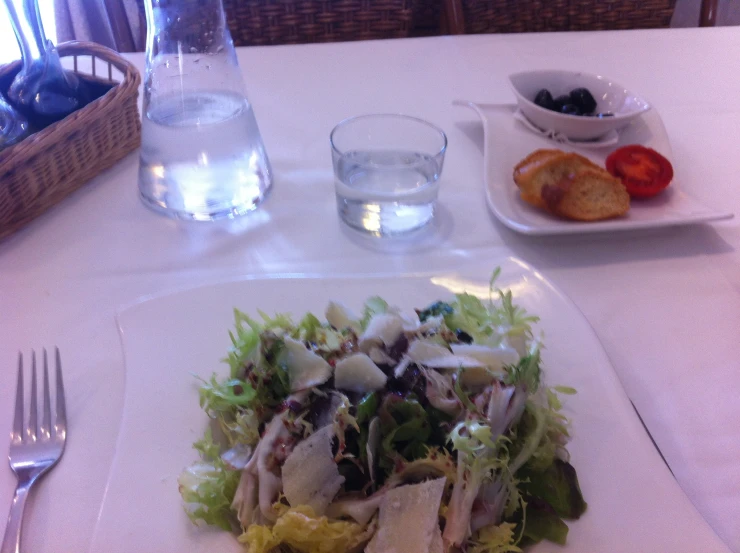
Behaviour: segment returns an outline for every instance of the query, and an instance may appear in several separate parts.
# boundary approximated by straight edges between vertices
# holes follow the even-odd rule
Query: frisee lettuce
[[[321,330],[323,326],[320,320],[316,316],[311,313],[307,313],[299,323],[296,329],[299,339],[310,342],[315,342],[318,338]]]
[[[460,547],[468,537],[473,507],[484,483],[492,482],[495,486],[495,518],[499,517],[508,501],[507,493],[510,488],[510,474],[507,468],[508,462],[507,438],[502,435],[494,436],[489,425],[477,420],[465,419],[457,424],[450,434],[450,441],[457,454],[457,478],[452,491],[446,516],[446,523],[443,537],[447,543]]]
[[[341,400],[334,414],[333,427],[334,433],[338,441],[338,448],[335,460],[339,461],[343,456],[344,451],[346,448],[346,439],[345,435],[348,429],[353,429],[359,433],[360,428],[356,419],[350,412],[352,405],[348,398],[344,394],[340,394]]]
[[[515,530],[516,524],[505,522],[500,524],[487,526],[479,530],[476,535],[472,538],[468,553],[521,553],[522,549],[515,544],[517,539]]]
[[[510,365],[506,367],[507,375],[504,381],[507,384],[525,386],[528,392],[532,394],[536,392],[539,387],[541,375],[541,356],[540,352],[542,344],[538,341],[534,341],[531,345],[528,353],[524,356],[514,365]]]
[[[259,420],[253,409],[239,409],[234,413],[233,418],[223,416],[218,418],[219,425],[224,435],[227,439],[230,447],[238,445],[245,445],[254,446],[259,440]]]
[[[448,304],[437,302],[420,313],[435,312],[443,315],[447,327],[454,331],[461,330],[471,336],[476,344],[487,345],[495,347],[505,344],[515,346],[517,350],[531,337],[531,325],[537,322],[540,318],[528,314],[524,309],[514,304],[511,291],[503,291],[494,286],[500,271],[493,272],[489,287],[489,300],[486,305],[477,297],[467,293],[456,294],[455,301]]]
[[[478,298],[467,293],[455,294],[455,301],[450,304],[452,308],[452,312],[444,315],[444,321],[448,328],[455,331],[461,330],[473,338],[475,343],[484,344],[489,343],[494,332],[494,328],[491,322],[491,316],[490,312]]]
[[[558,396],[557,388],[543,388],[534,398],[538,401],[528,400],[520,423],[517,427],[511,450],[519,459],[517,469],[525,464],[529,469],[539,471],[545,470],[553,463],[556,458],[569,459],[569,455],[565,446],[570,437],[568,426],[570,421],[561,413],[562,404]],[[526,448],[526,453],[519,457],[519,453]],[[569,393],[576,390],[568,389]]]
[[[179,490],[185,504],[185,510],[191,520],[195,523],[201,521],[209,525],[214,525],[228,531],[232,529],[233,516],[231,510],[231,503],[237,488],[240,476],[240,471],[230,470],[225,462],[220,458],[220,446],[214,442],[209,428],[202,439],[194,444],[194,448],[200,453],[201,461],[189,467],[179,476],[178,481]]]
[[[232,344],[227,353],[227,357],[223,360],[229,364],[231,377],[235,378],[249,362],[256,363],[258,360],[260,341],[259,335],[262,330],[261,325],[239,310],[235,308],[234,313],[235,328],[233,332],[229,330],[229,334]]]
[[[199,390],[200,406],[211,418],[217,418],[225,414],[232,414],[236,408],[250,406],[257,393],[251,385],[241,380],[234,378],[219,381],[214,373],[209,382],[198,377],[202,384]]]

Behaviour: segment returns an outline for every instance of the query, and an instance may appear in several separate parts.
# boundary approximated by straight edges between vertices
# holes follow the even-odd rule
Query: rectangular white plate
[[[618,145],[601,149],[585,148],[557,143],[532,132],[513,117],[515,106],[478,104],[458,101],[456,105],[465,105],[475,110],[482,120],[484,131],[484,176],[488,205],[496,217],[510,229],[524,234],[538,235],[568,234],[655,228],[707,222],[733,218],[733,213],[713,211],[682,189],[680,175],[676,175],[673,182],[662,194],[648,200],[633,200],[626,216],[605,221],[583,222],[565,220],[535,208],[522,200],[512,177],[514,166],[532,152],[541,148],[557,148],[582,154],[603,167],[608,154],[619,147],[630,144],[640,144],[655,149],[671,161],[672,151],[662,120],[654,108],[621,130]]]
[[[200,437],[208,421],[198,406],[197,383],[191,373],[207,378],[215,370],[225,375],[226,367],[219,363],[230,343],[226,332],[232,327],[232,309],[235,305],[245,311],[290,312],[297,318],[309,310],[321,315],[329,299],[338,299],[358,310],[366,297],[378,294],[406,310],[425,305],[464,290],[487,299],[489,278],[494,265],[477,265],[446,274],[406,277],[378,277],[245,280],[201,288],[143,302],[118,315],[127,369],[124,415],[106,493],[90,553],[171,552],[207,553],[241,551],[235,539],[227,533],[194,527],[185,516],[177,489],[177,475],[197,457],[190,444]],[[574,385],[579,394],[567,398],[566,413],[573,421],[570,450],[589,509],[579,521],[569,521],[570,531],[566,548],[543,542],[534,551],[605,552],[669,551],[676,553],[728,551],[687,499],[657,453],[639,421],[591,327],[575,306],[538,273],[514,259],[501,259],[501,286],[512,290],[517,302],[542,318],[537,328],[545,333],[544,367],[548,384]]]

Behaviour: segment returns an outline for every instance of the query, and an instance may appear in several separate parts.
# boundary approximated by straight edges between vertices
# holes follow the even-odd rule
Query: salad
[[[359,315],[340,303],[330,301],[323,320],[309,312],[296,323],[286,314],[250,316],[237,310],[228,354],[229,376],[201,382],[200,403],[212,422],[204,437],[193,445],[202,458],[183,472],[177,482],[190,519],[234,532],[248,553],[298,552],[303,553],[387,552],[434,553],[511,553],[544,539],[564,545],[569,529],[563,519],[577,519],[587,509],[566,446],[569,439],[568,422],[561,412],[561,395],[576,393],[572,388],[545,386],[541,364],[541,340],[534,337],[531,326],[538,320],[513,303],[512,294],[495,288],[495,271],[486,301],[465,292],[405,314],[379,297],[369,298]]]

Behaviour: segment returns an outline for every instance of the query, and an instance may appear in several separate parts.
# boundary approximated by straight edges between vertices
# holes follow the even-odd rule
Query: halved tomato
[[[665,189],[670,183],[673,178],[673,168],[670,162],[663,156],[654,150],[640,145],[629,145],[613,151],[606,159],[606,168],[608,172],[622,181],[631,197],[636,198],[648,198],[656,195]]]

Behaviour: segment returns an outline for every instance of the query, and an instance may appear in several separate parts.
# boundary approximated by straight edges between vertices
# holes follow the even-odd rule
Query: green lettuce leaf
[[[379,314],[386,313],[389,307],[387,302],[379,296],[375,296],[367,299],[363,309],[363,314],[360,323],[362,329],[365,330],[370,320],[374,315]]]
[[[388,472],[392,470],[397,454],[407,460],[412,460],[425,456],[428,448],[428,439],[431,433],[431,429],[426,412],[419,402],[415,399],[410,398],[404,399],[394,395],[387,395],[379,411],[382,439],[380,450],[381,454],[380,466]]]
[[[380,421],[382,439],[379,450],[379,465],[387,475],[393,472],[396,462],[402,459],[406,461],[412,461],[426,457],[431,449],[436,448],[443,449],[446,443],[447,437],[441,426],[451,419],[448,415],[430,406],[423,407],[413,395],[404,398],[390,393],[383,400],[377,411]]]
[[[323,326],[320,320],[314,315],[308,312],[299,323],[297,327],[297,338],[310,342],[315,342]]]
[[[360,401],[357,406],[357,414],[356,418],[358,423],[367,423],[374,417],[377,411],[379,403],[379,396],[377,392],[372,392],[365,395]]]
[[[286,350],[282,338],[277,338],[270,344],[269,349],[265,351],[263,362],[254,367],[250,377],[254,383],[256,394],[253,404],[254,408],[261,414],[263,419],[271,414],[272,410],[278,407],[290,393],[290,385],[288,371],[282,360],[282,353]]]
[[[521,478],[520,489],[527,494],[541,499],[548,503],[559,517],[567,519],[578,519],[585,511],[587,507],[580,489],[575,468],[567,462],[557,459],[546,470],[537,471],[527,470],[526,466],[516,475]]]
[[[539,387],[541,375],[541,357],[540,353],[541,345],[539,342],[534,342],[530,348],[528,354],[520,358],[519,362],[514,365],[510,365],[506,367],[507,375],[503,382],[512,385],[524,385],[529,394],[534,394]]]
[[[379,394],[376,392],[371,392],[362,397],[357,406],[356,421],[360,429],[357,441],[357,446],[359,458],[363,463],[367,462],[367,452],[366,447],[369,435],[369,425],[372,419],[377,413],[379,402]]]
[[[526,500],[526,522],[522,534],[522,542],[530,545],[545,540],[565,546],[569,529],[567,525],[558,515],[552,507],[544,500],[527,495]]]

